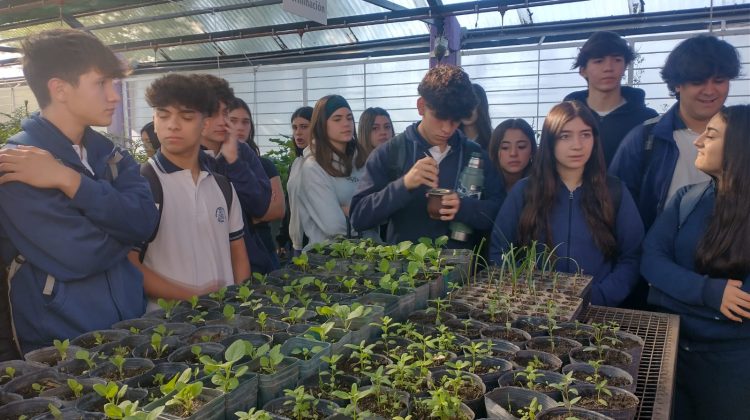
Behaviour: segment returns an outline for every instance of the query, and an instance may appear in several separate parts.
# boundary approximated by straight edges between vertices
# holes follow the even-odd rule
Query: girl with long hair
[[[515,183],[529,174],[532,162],[537,150],[534,132],[531,126],[524,119],[508,119],[499,124],[492,133],[489,148],[489,158],[502,177],[505,191],[509,192]]]
[[[705,131],[693,142],[698,150],[695,167],[711,177],[709,182],[687,186],[679,190],[655,221],[644,242],[641,272],[650,285],[648,302],[666,311],[680,315],[679,345],[676,374],[675,419],[747,419],[750,414],[747,404],[750,393],[750,253],[750,124],[750,105],[737,105],[723,109],[710,120]]]
[[[556,257],[555,270],[566,272],[581,272],[592,276],[591,302],[597,305],[616,306],[621,303],[633,288],[638,278],[638,266],[644,229],[632,197],[619,180],[607,177],[601,143],[595,118],[586,107],[577,102],[564,102],[553,107],[544,121],[540,146],[529,177],[516,183],[500,209],[493,229],[490,252],[490,260],[498,265],[502,259],[501,255],[513,244],[517,246],[546,246]]]
[[[287,206],[286,216],[282,222],[277,239],[279,246],[277,252],[280,257],[285,257],[288,249],[296,256],[300,253],[306,242],[299,215],[299,189],[301,184],[300,173],[305,158],[311,154],[311,124],[313,108],[309,106],[304,106],[295,110],[290,119],[292,131],[292,146],[296,157],[289,168],[287,183]]]
[[[389,113],[382,108],[376,107],[372,107],[367,109],[360,115],[358,133],[358,140],[362,145],[366,158],[377,147],[383,144],[395,136],[393,125]]]
[[[285,211],[285,200],[279,172],[273,163],[267,158],[260,156],[260,150],[254,139],[255,133],[254,124],[251,111],[245,101],[236,97],[228,107],[228,113],[229,128],[239,140],[246,143],[259,156],[263,169],[271,184],[271,201],[264,215],[258,219],[247,218],[246,223],[251,224],[258,237],[262,242],[265,252],[272,263],[274,269],[280,267],[276,252],[276,246],[269,223],[283,218]],[[254,260],[258,257],[250,254],[251,266],[255,267]]]
[[[357,185],[364,172],[364,166],[366,158],[362,147],[356,139],[353,114],[347,101],[339,95],[330,95],[322,98],[315,105],[312,117],[312,154],[306,157],[300,172],[301,184],[299,200],[301,206],[299,216],[305,234],[309,240],[309,245],[325,241],[339,235],[353,235],[349,221],[349,205]]]
[[[469,118],[461,120],[459,128],[469,140],[476,142],[487,152],[492,132],[492,124],[489,112],[489,108],[488,99],[485,90],[479,84],[473,83],[472,88],[478,100],[478,104]]]

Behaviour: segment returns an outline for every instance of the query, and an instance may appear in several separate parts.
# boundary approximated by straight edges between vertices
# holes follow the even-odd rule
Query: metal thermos
[[[459,197],[467,197],[480,199],[483,187],[484,178],[484,174],[481,168],[482,164],[481,154],[477,153],[472,153],[471,157],[467,165],[462,172],[459,178],[459,184],[457,190]],[[468,241],[473,231],[471,227],[463,223],[452,221],[449,226],[451,239],[463,242]]]

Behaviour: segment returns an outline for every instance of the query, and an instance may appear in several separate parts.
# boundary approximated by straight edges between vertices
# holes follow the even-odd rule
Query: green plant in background
[[[287,316],[282,318],[282,321],[288,322],[291,325],[299,323],[303,320],[306,310],[304,307],[296,307],[288,310]]]
[[[428,399],[417,402],[419,405],[423,406],[425,411],[429,412],[429,417],[442,420],[451,420],[461,418],[461,400],[444,388],[437,388],[437,389],[429,391],[430,396]]]
[[[295,146],[292,138],[286,135],[280,134],[281,138],[272,138],[268,140],[277,147],[262,155],[272,161],[280,175],[281,181],[285,191],[288,179],[289,171],[291,165],[296,157],[295,152]]]
[[[28,101],[24,101],[24,106],[17,108],[10,113],[0,113],[4,117],[8,118],[7,121],[0,123],[0,147],[6,144],[8,139],[22,130],[21,125],[22,121],[29,116],[28,107]]]
[[[350,344],[346,344],[345,347],[352,350],[351,358],[356,359],[356,365],[353,370],[358,373],[364,373],[371,370],[372,362],[372,357],[374,354],[374,350],[375,344],[367,344],[365,340],[362,340],[358,345]]]

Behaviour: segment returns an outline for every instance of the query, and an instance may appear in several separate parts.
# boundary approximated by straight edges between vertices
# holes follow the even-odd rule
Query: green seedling
[[[104,409],[104,413],[108,419],[137,420],[157,420],[165,408],[162,406],[158,407],[148,413],[138,409],[139,404],[138,402],[124,401],[117,405],[110,403],[105,404]]]
[[[313,326],[309,328],[303,337],[326,342],[331,342],[328,335],[334,327],[335,323],[330,321],[318,326]]]
[[[270,374],[275,374],[278,370],[279,365],[283,362],[284,356],[281,352],[281,345],[277,345],[272,348],[265,354],[260,357],[260,364],[261,368],[265,373]]]
[[[84,350],[78,350],[76,353],[76,359],[84,361],[88,367],[88,371],[89,370],[93,369],[96,365],[96,363],[91,359],[91,355],[88,351]],[[116,346],[114,350],[117,350]]]
[[[118,405],[120,401],[124,396],[127,391],[128,386],[124,384],[121,388],[114,382],[111,381],[106,384],[94,384],[93,389],[97,394],[103,398],[109,403],[116,405]]]
[[[307,310],[303,307],[290,308],[286,317],[282,318],[282,320],[289,323],[293,325],[301,322]]]
[[[250,408],[250,411],[244,412],[238,411],[234,413],[238,420],[272,420],[273,418],[271,414],[263,410],[259,410],[256,408]]]
[[[252,295],[252,290],[247,286],[242,285],[239,289],[237,295],[238,298],[241,303],[246,303]]]
[[[154,332],[151,337],[151,347],[154,351],[156,359],[160,359],[164,357],[167,350],[168,346],[167,344],[163,344],[163,337],[161,334]]]
[[[228,304],[226,305],[225,305],[222,312],[224,320],[228,322],[232,322],[235,318],[235,314],[236,310],[235,310],[234,306]]]
[[[357,384],[353,383],[349,392],[346,392],[338,390],[333,391],[332,395],[337,398],[350,401],[346,407],[339,409],[339,413],[349,416],[353,420],[360,420],[367,417],[370,413],[360,410],[359,405],[360,401],[367,397],[373,392],[373,387],[366,390],[359,390]]]
[[[307,254],[303,252],[300,256],[296,257],[292,257],[292,262],[299,270],[306,273],[309,267],[309,261],[308,256]]]
[[[216,291],[209,294],[209,297],[217,301],[220,305],[223,304],[226,298],[227,287],[225,286]]]
[[[526,408],[522,408],[517,411],[520,416],[520,420],[536,420],[537,416],[542,410],[541,404],[538,402],[535,396]]]
[[[194,400],[202,393],[203,387],[203,382],[197,381],[186,385],[177,391],[170,400],[166,402],[166,406],[179,406],[183,413],[182,417],[187,417],[194,414]],[[190,372],[189,368],[187,372]]]
[[[562,380],[558,383],[550,383],[549,385],[554,388],[560,391],[561,395],[563,399],[563,405],[567,408],[570,414],[572,406],[576,404],[581,398],[578,394],[578,390],[570,387],[574,381],[573,376],[573,372],[571,371],[564,375]]]
[[[33,383],[31,386],[32,390],[33,390],[39,395],[43,392],[48,389],[48,387],[42,384],[37,383]]]
[[[532,390],[536,390],[537,384],[538,384],[537,380],[542,378],[546,375],[537,371],[541,364],[535,356],[535,359],[529,362],[524,370],[514,374],[514,381],[521,383],[525,380],[524,386],[528,389]]]
[[[292,390],[288,389],[283,392],[286,397],[292,397],[292,399],[284,402],[284,406],[292,406],[292,419],[297,420],[302,420],[306,418],[316,418],[315,406],[318,400],[313,396],[304,391],[306,390],[302,385]]]
[[[159,298],[157,301],[158,306],[164,310],[164,318],[168,320],[172,318],[173,312],[179,303],[179,301],[175,300],[170,300]]]
[[[126,360],[123,356],[119,355],[114,355],[108,360],[116,367],[117,371],[119,380],[120,379],[124,378],[124,364]]]
[[[82,397],[83,389],[84,389],[83,385],[74,379],[70,378],[72,379],[67,379],[67,384],[69,389],[73,392],[75,399],[78,399]]]
[[[192,310],[197,310],[199,301],[199,297],[195,295],[192,295],[188,300]]]
[[[16,369],[10,366],[5,368],[4,372],[0,377],[0,383],[4,383],[9,381],[13,379],[14,378],[16,373]]]
[[[362,340],[358,345],[350,344],[346,344],[345,347],[353,350],[350,357],[356,360],[356,365],[354,368],[355,373],[361,373],[370,372],[372,365],[372,357],[374,354],[374,350],[375,344],[366,344],[366,340]]]
[[[353,293],[355,288],[357,284],[357,279],[353,277],[347,279],[342,281],[342,285],[344,286],[347,291],[347,293]]]
[[[601,396],[604,395],[612,397],[612,393],[607,387],[607,379],[603,379],[595,383],[595,389],[597,397],[596,401],[599,405],[607,407],[608,405],[607,401]]]
[[[244,366],[234,369],[235,364],[241,360],[246,355],[248,350],[246,346],[248,343],[252,347],[251,343],[240,340],[235,341],[225,350],[224,355],[225,362],[221,363],[214,360],[209,356],[205,355],[199,358],[204,367],[204,371],[209,375],[212,375],[211,382],[219,389],[225,393],[227,393],[235,389],[239,386],[239,378],[247,372],[248,367]]]
[[[302,360],[309,360],[319,353],[323,350],[323,346],[313,346],[309,348],[305,347],[294,348],[291,352],[292,355]]]
[[[53,341],[53,345],[58,352],[60,360],[63,361],[67,360],[67,348],[68,350],[70,344],[69,339],[66,339],[62,341],[56,339],[54,340]]]

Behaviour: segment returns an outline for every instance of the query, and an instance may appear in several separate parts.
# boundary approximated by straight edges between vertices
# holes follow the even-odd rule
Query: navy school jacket
[[[403,177],[416,161],[424,157],[432,146],[417,132],[418,123],[414,123],[403,132],[372,152],[365,165],[365,172],[351,201],[350,217],[353,228],[358,231],[373,229],[388,221],[387,242],[396,243],[406,240],[415,241],[421,237],[435,238],[449,234],[449,222],[431,219],[427,213],[426,186],[421,186],[409,192],[404,185]],[[463,197],[455,219],[474,228],[474,239],[467,242],[449,241],[448,248],[472,248],[483,231],[489,230],[504,196],[502,184],[498,174],[489,161],[487,154],[475,143],[468,141],[458,129],[448,141],[451,149],[439,164],[439,187],[456,189],[459,177],[471,153],[481,153],[484,173],[484,187],[481,200]],[[396,168],[394,177],[391,157],[395,155],[390,148],[406,144],[405,160],[400,168]]]
[[[690,188],[701,188],[703,184],[696,184],[679,189],[652,226],[644,242],[641,272],[651,286],[648,297],[648,302],[680,317],[680,345],[696,351],[720,351],[746,349],[750,347],[750,321],[746,320],[741,323],[730,320],[719,312],[727,278],[714,278],[695,272],[695,251],[713,214],[715,199],[715,186],[713,182],[679,227],[681,202]],[[750,273],[743,278],[735,279],[743,282],[742,290],[750,294]]]
[[[592,305],[617,306],[628,296],[638,280],[640,251],[644,230],[638,211],[632,198],[626,188],[622,188],[622,195],[616,217],[615,236],[617,244],[618,254],[615,261],[607,261],[595,243],[581,208],[582,188],[578,188],[572,192],[560,181],[555,203],[551,213],[549,223],[553,245],[561,244],[556,250],[557,262],[554,269],[564,272],[575,272],[580,267],[584,274],[593,276],[591,295]],[[529,178],[524,178],[514,186],[497,215],[490,243],[490,261],[494,264],[500,264],[502,252],[507,251],[511,243],[518,243],[518,225],[521,213],[525,203],[524,194]],[[536,238],[540,243],[544,243],[544,238]]]
[[[0,254],[6,266],[20,253],[26,260],[11,282],[10,298],[17,334],[23,352],[51,344],[54,339],[72,338],[90,330],[108,328],[117,321],[142,316],[146,305],[141,274],[126,258],[132,247],[148,239],[157,225],[159,215],[146,180],[139,174],[139,164],[125,151],[117,149],[106,137],[87,127],[82,140],[95,175],[88,172],[71,146],[71,142],[50,122],[36,114],[22,122],[23,131],[10,139],[9,144],[35,146],[46,150],[67,166],[81,173],[81,184],[74,198],[69,200],[60,190],[36,188],[17,182],[0,185]],[[117,163],[118,175],[113,182],[107,161],[117,151],[124,157]],[[55,277],[51,286],[47,279],[48,275]]]

